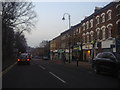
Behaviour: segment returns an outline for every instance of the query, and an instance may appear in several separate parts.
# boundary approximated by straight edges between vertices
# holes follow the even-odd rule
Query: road
[[[2,86],[3,90],[5,88],[120,88],[120,83],[118,79],[114,77],[107,75],[98,75],[89,70],[87,70],[83,68],[74,66],[75,65],[64,64],[54,63],[48,60],[48,61],[36,59],[32,59],[30,65],[17,65],[17,64],[4,74],[2,78]]]

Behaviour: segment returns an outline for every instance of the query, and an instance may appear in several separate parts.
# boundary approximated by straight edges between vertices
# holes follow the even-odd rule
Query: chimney
[[[99,11],[102,7],[95,7],[94,12],[95,12]]]

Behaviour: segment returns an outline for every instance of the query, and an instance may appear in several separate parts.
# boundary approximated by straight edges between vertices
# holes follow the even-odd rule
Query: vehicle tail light
[[[27,61],[30,61],[30,59],[27,59]]]
[[[20,61],[20,59],[17,60]]]

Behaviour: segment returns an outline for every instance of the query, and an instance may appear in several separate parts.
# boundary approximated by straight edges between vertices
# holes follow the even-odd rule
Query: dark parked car
[[[50,59],[46,56],[43,56],[43,60],[48,60]]]
[[[93,59],[92,63],[92,67],[95,73],[106,72],[108,72],[118,76],[120,79],[120,54],[113,52],[104,52],[97,54],[97,56]]]
[[[23,63],[31,64],[30,63],[30,61],[31,59],[28,53],[23,53],[18,57],[17,62],[18,60],[18,64]]]

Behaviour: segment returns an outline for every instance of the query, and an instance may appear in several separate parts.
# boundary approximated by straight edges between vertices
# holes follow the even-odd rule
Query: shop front
[[[80,61],[84,60],[82,59],[83,55],[82,57],[82,51],[79,45],[77,45],[73,47],[72,57],[72,61],[76,61],[78,59]]]
[[[83,61],[91,62],[91,61],[93,54],[93,45],[91,44],[85,44],[87,45],[83,45]]]

